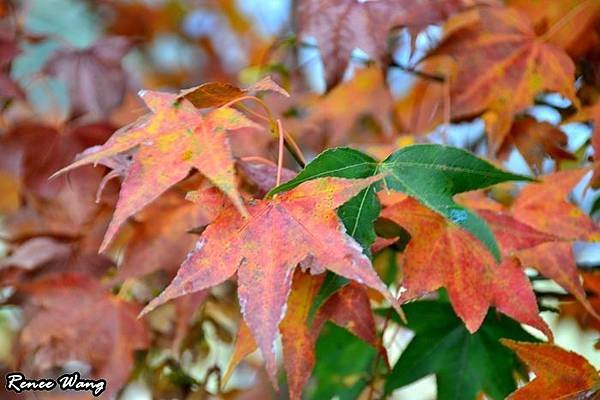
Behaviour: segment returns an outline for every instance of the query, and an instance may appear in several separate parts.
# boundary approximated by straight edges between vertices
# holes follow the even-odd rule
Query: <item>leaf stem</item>
[[[290,153],[298,164],[303,168],[305,167],[306,163],[304,156],[301,151],[299,147],[289,133],[282,131],[284,135],[284,143],[286,148]],[[262,118],[269,121],[273,127],[276,123],[275,119],[269,108],[265,102],[257,97],[255,96],[248,95],[239,97],[228,102],[220,107],[228,107],[236,103],[246,100],[252,100],[257,102],[267,112],[268,118],[261,115]]]
[[[276,182],[276,187],[280,185],[281,181],[281,177],[283,165],[283,161],[284,153],[283,155],[284,139],[284,135],[282,126],[280,118],[277,121],[277,128],[279,136],[278,157],[277,169]]]

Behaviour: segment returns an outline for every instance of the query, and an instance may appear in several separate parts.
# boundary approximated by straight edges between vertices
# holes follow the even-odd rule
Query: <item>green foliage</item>
[[[422,203],[451,221],[469,231],[485,244],[495,257],[499,260],[500,254],[494,236],[485,222],[480,218],[465,208],[455,203],[452,198],[456,194],[488,187],[501,182],[512,181],[530,180],[530,178],[506,172],[464,150],[447,146],[432,144],[424,144],[411,146],[398,150],[381,163],[380,170],[391,174],[385,178],[385,185],[391,189],[403,192],[417,199]]]
[[[327,322],[316,344],[316,356],[319,361],[314,368],[313,377],[316,381],[316,385],[309,389],[307,399],[313,400],[328,399],[335,397],[341,400],[350,400],[357,399],[359,395],[367,385],[370,377],[369,373],[372,369],[376,356],[376,350],[344,329]]]
[[[403,306],[408,322],[407,327],[416,334],[395,365],[386,382],[385,389],[386,393],[390,393],[395,389],[405,386],[431,374],[436,374],[438,396],[438,400],[473,399],[482,391],[492,398],[498,400],[503,399],[516,389],[514,374],[518,367],[517,359],[513,352],[502,345],[499,340],[503,338],[532,342],[537,340],[528,333],[516,321],[490,310],[481,328],[475,334],[470,334],[462,322],[454,313],[450,304],[444,301],[419,301]],[[395,315],[397,323],[402,323]]]

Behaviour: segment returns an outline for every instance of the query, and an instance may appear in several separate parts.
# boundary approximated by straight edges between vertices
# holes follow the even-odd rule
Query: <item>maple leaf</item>
[[[522,190],[512,206],[512,212],[515,218],[539,230],[559,237],[566,240],[596,241],[600,240],[600,229],[592,219],[576,206],[566,201],[567,197],[575,186],[590,170],[582,169],[560,171],[543,177],[543,181],[539,183],[530,183]]]
[[[134,277],[139,277],[161,269],[174,273],[186,255],[194,246],[197,237],[189,233],[190,230],[207,225],[214,217],[203,205],[185,201],[182,196],[175,193],[166,193],[168,194],[142,211],[132,223],[133,232],[126,245],[122,261],[117,272],[117,278],[121,280]]]
[[[312,180],[274,198],[255,202],[248,205],[249,219],[244,219],[231,207],[225,210],[203,233],[197,247],[183,264],[172,283],[144,309],[144,313],[171,299],[221,283],[237,272],[238,282],[238,292],[242,313],[251,330],[266,361],[267,370],[273,379],[276,372],[275,356],[273,352],[273,343],[277,336],[278,326],[284,315],[286,300],[289,295],[293,271],[299,263],[317,273],[327,270],[380,291],[393,305],[398,304],[372,268],[370,261],[362,252],[362,248],[346,233],[334,210],[381,177],[377,176],[361,181],[332,178]]]
[[[208,82],[198,86],[183,90],[179,93],[179,98],[185,98],[198,108],[221,107],[233,101],[265,91],[278,93],[289,98],[289,93],[272,80],[270,76],[266,76],[249,87],[244,89],[238,87],[227,83],[217,82]]]
[[[89,151],[80,159],[55,174],[60,174],[85,164],[97,163],[106,158],[139,146],[128,169],[124,179],[114,215],[100,249],[102,253],[125,220],[148,204],[173,185],[186,177],[192,168],[196,168],[228,196],[242,214],[247,215],[236,186],[234,172],[234,165],[225,131],[256,125],[234,109],[220,108],[203,115],[199,113],[191,103],[184,99],[177,101],[177,95],[143,90],[140,94],[153,114],[141,118],[137,122],[118,131],[103,145]]]
[[[509,338],[524,341],[537,341],[534,337],[528,333],[515,321],[490,311],[480,329],[474,335],[466,329],[446,301],[418,301],[404,306],[408,317],[407,327],[416,334],[398,359],[386,381],[385,392],[389,394],[395,389],[407,385],[433,373],[436,375],[438,400],[455,399],[475,399],[482,392],[493,399],[503,399],[517,387],[514,375],[518,370],[518,363],[515,355],[502,346],[500,338]]]
[[[570,293],[593,315],[597,314],[586,298],[585,292],[580,280],[575,259],[570,241],[577,239],[583,240],[596,238],[598,229],[593,221],[573,205],[566,202],[565,198],[575,184],[585,174],[585,170],[562,171],[545,178],[544,183],[532,183],[523,189],[513,205],[512,213],[505,209],[493,211],[479,209],[478,213],[487,221],[502,249],[503,254],[516,256],[523,266],[535,268],[544,276],[553,280]],[[547,219],[558,220],[562,222],[548,224]],[[554,218],[541,217],[544,212],[554,216]],[[479,206],[483,205],[480,201]]]
[[[490,146],[493,152],[498,150],[509,131],[514,115],[529,107],[537,94],[543,91],[552,91],[559,92],[577,105],[573,81],[575,71],[574,64],[565,52],[537,37],[528,20],[517,11],[506,7],[479,7],[450,19],[443,41],[431,56],[443,55],[450,56],[457,62],[456,74],[450,77],[451,111],[452,118],[469,118],[481,114],[487,127]]]
[[[311,310],[314,306],[314,302],[324,282],[323,275],[312,276],[297,269],[294,277],[290,294],[288,298],[286,314],[281,323],[284,363],[287,377],[290,399],[301,399],[302,390],[308,381],[315,364],[315,343],[326,322],[329,320],[346,329],[366,342],[371,344],[375,347],[380,347],[375,331],[375,325],[368,297],[364,288],[357,283],[350,283],[335,293],[324,303],[319,305],[317,314],[311,319]],[[234,369],[244,357],[256,350],[256,344],[247,325],[243,321],[238,331],[235,348],[223,380],[227,381]]]
[[[131,41],[122,37],[107,37],[101,39],[89,48],[85,49],[61,49],[54,53],[46,65],[45,69],[48,73],[56,76],[68,84],[74,114],[89,113],[102,117],[106,117],[121,104],[125,93],[126,85],[126,76],[121,64],[123,58],[133,45]]]
[[[298,26],[298,35],[302,41],[312,37],[316,38],[325,66],[325,77],[327,86],[331,87],[338,83],[342,78],[353,50],[358,48],[374,60],[382,61],[388,50],[386,38],[394,27],[407,26],[417,31],[431,24],[444,20],[451,14],[465,7],[478,2],[457,0],[445,1],[431,0],[427,1],[397,0],[363,1],[353,0],[302,0],[297,4],[296,15]]]
[[[511,180],[530,180],[526,177],[506,172],[464,150],[435,144],[424,144],[405,147],[395,152],[380,163],[357,150],[346,148],[331,149],[322,153],[309,164],[293,179],[272,190],[271,194],[290,189],[301,183],[318,177],[331,176],[350,178],[365,178],[383,171],[389,174],[383,179],[387,188],[409,194],[431,209],[472,233],[499,259],[500,255],[495,239],[485,222],[466,208],[459,205],[453,199],[454,195]],[[379,213],[380,206],[375,194],[379,187],[374,184],[339,210],[339,214],[348,230],[367,250],[375,239],[373,224]]]
[[[600,20],[600,4],[594,1],[586,0],[568,0],[548,3],[541,7],[537,4],[528,0],[508,0],[508,5],[518,9],[529,17],[537,33],[544,36],[548,42],[566,50],[575,59],[597,44],[599,37],[592,27]]]
[[[600,373],[584,358],[576,353],[565,350],[557,346],[549,344],[538,344],[517,342],[512,340],[503,339],[501,343],[516,352],[519,357],[529,366],[536,376],[531,382],[510,395],[507,399],[516,400],[523,400],[535,398],[570,399],[592,399],[600,389]]]
[[[143,321],[136,318],[137,308],[133,305],[120,300],[106,291],[97,281],[83,274],[65,273],[50,276],[20,286],[17,290],[27,294],[26,312],[29,317],[20,337],[21,367],[37,375],[48,371],[52,366],[61,366],[69,361],[76,360],[89,363],[92,368],[91,376],[107,380],[108,386],[105,393],[109,398],[115,395],[126,382],[133,366],[133,351],[147,347],[149,343],[148,331]]]
[[[566,302],[560,305],[560,314],[561,318],[574,318],[582,329],[586,329],[591,328],[600,331],[600,318],[591,317],[595,315],[576,298],[574,298],[580,302]],[[589,271],[582,271],[583,285],[586,292],[589,293],[587,298],[593,310],[598,314],[600,314],[600,274],[597,270],[593,269]]]
[[[539,122],[530,117],[525,117],[515,121],[512,126],[508,134],[505,142],[499,152],[500,154],[504,151],[508,152],[509,146],[514,145],[534,172],[539,173],[542,169],[542,162],[547,155],[556,161],[576,159],[573,155],[564,148],[568,142],[566,134],[556,126],[546,122]]]
[[[447,289],[450,300],[457,314],[465,323],[470,333],[478,330],[490,306],[494,306],[501,312],[523,323],[533,326],[542,331],[551,339],[552,334],[545,322],[539,317],[536,299],[529,282],[517,261],[511,257],[505,259],[498,265],[492,256],[471,234],[448,222],[444,218],[421,205],[411,197],[383,210],[380,216],[396,223],[409,232],[411,238],[403,253],[403,283],[404,292],[399,299],[406,301],[423,295],[443,287]],[[532,239],[539,244],[548,239],[540,237]],[[516,248],[521,243],[514,243]]]

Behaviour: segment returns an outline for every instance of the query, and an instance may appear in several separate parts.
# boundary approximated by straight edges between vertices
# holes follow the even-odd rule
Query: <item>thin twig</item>
[[[399,64],[393,60],[389,65],[389,67],[395,67],[400,69],[405,72],[409,73],[424,79],[442,83],[446,82],[446,77],[442,75],[437,74],[433,74],[418,70],[413,67],[406,66]]]
[[[304,156],[296,142],[293,139],[287,132],[283,131],[284,133],[284,143],[286,148],[290,153],[298,164],[303,168],[306,164]],[[220,107],[228,107],[245,100],[252,100],[257,102],[264,109],[268,116],[268,120],[270,121],[272,130],[273,132],[273,125],[276,124],[276,120],[265,102],[256,96],[246,95],[247,96],[242,96],[232,100],[226,103]]]
[[[382,328],[381,335],[381,344],[382,348],[378,352],[374,362],[373,371],[373,375],[371,380],[368,400],[373,400],[375,389],[375,381],[377,377],[378,373],[378,368],[381,358],[383,347],[383,337],[388,326],[390,320],[392,316],[393,309],[389,308],[387,312],[385,320]]]

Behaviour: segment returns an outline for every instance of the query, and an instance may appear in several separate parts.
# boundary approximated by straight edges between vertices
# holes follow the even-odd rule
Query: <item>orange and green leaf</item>
[[[452,224],[439,215],[421,205],[411,197],[384,210],[381,216],[396,223],[409,232],[412,237],[402,255],[403,280],[401,300],[406,301],[423,296],[442,287],[446,288],[454,309],[459,317],[464,321],[469,331],[474,332],[480,327],[490,307],[494,306],[501,312],[521,322],[537,328],[551,338],[552,334],[547,326],[539,316],[535,296],[527,278],[516,260],[511,257],[505,257],[499,265],[485,247],[468,232]],[[509,244],[514,249],[526,244],[545,242],[549,237],[540,235]]]

